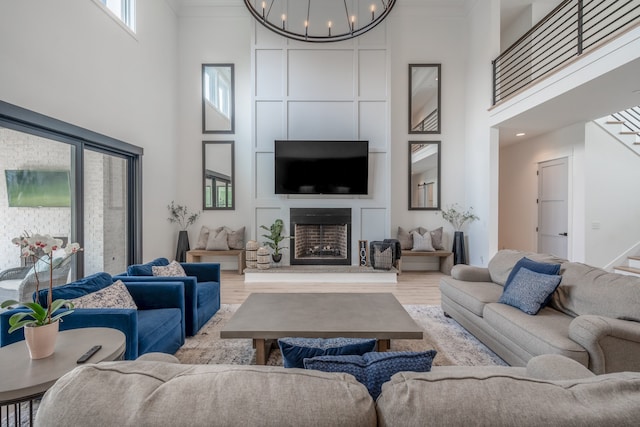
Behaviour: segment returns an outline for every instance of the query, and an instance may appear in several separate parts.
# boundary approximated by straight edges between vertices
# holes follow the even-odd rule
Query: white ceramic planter
[[[59,330],[59,320],[43,326],[28,326],[24,327],[25,340],[28,348],[31,359],[41,359],[51,356],[55,350],[55,346]]]

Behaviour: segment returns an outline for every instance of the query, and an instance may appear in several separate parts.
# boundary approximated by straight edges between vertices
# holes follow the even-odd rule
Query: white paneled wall
[[[389,69],[386,36],[386,27],[384,23],[365,36],[349,41],[321,45],[293,42],[271,34],[255,23],[252,49],[253,91],[252,95],[253,113],[254,180],[255,235],[262,241],[260,225],[269,225],[278,217],[284,221],[289,235],[289,209],[293,207],[318,208],[352,208],[352,263],[357,264],[357,241],[363,239],[381,239],[387,237],[390,221],[390,158]],[[275,139],[369,140],[369,194],[365,196],[283,196],[274,194],[274,166],[273,143]],[[286,252],[284,262],[288,264],[288,253]]]

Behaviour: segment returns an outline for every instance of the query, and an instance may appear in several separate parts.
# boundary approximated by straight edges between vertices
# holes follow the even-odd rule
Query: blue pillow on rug
[[[348,338],[331,338],[327,339],[319,338],[292,338],[288,337],[277,340],[282,354],[284,367],[287,368],[304,368],[303,361],[306,358],[311,358],[326,355],[361,355],[373,351],[376,344],[376,339]]]
[[[520,269],[524,267],[534,272],[543,274],[552,275],[558,275],[561,265],[554,263],[546,263],[534,261],[526,257],[523,257],[515,264],[506,281],[504,287],[505,291],[509,287],[512,281]]]
[[[341,372],[351,374],[361,383],[365,385],[374,400],[379,396],[383,383],[387,382],[395,374],[402,371],[423,372],[430,371],[433,360],[437,353],[435,349],[424,352],[372,352],[359,356],[321,356],[304,360],[304,368],[329,372]]]
[[[165,258],[156,258],[156,259],[145,264],[139,264],[131,265],[127,267],[127,276],[153,276],[152,266],[169,266],[169,261]]]
[[[561,280],[562,276],[537,273],[525,268],[521,268],[513,279],[509,287],[505,288],[498,302],[515,307],[528,314],[533,315],[537,314],[548,302],[551,296],[558,286]]]

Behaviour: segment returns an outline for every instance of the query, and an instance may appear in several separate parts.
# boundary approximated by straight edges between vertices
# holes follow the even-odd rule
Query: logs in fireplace
[[[320,208],[316,209],[298,208],[291,208],[290,213],[290,228],[292,235],[291,265],[351,265],[351,208]]]

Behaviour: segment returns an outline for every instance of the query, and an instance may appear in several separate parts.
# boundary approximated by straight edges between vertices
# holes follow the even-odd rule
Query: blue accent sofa
[[[185,343],[185,314],[184,287],[181,281],[173,281],[137,283],[129,280],[125,285],[139,309],[99,308],[75,309],[73,313],[63,318],[59,330],[65,330],[92,327],[107,327],[121,330],[126,336],[125,360],[134,360],[140,355],[151,352],[174,353]],[[117,280],[107,273],[98,273],[53,289],[53,299],[74,299],[109,286]],[[22,328],[9,334],[9,319],[16,311],[29,311],[23,307],[0,313],[0,347],[25,339]],[[48,289],[39,291],[38,301],[46,307]]]
[[[220,308],[220,263],[180,263],[188,277],[163,277],[153,276],[152,266],[166,266],[170,262],[165,258],[158,258],[145,264],[138,264],[129,266],[126,273],[113,277],[126,283],[133,282],[172,282],[179,281],[184,283],[186,331],[187,336],[194,336],[200,329]]]

